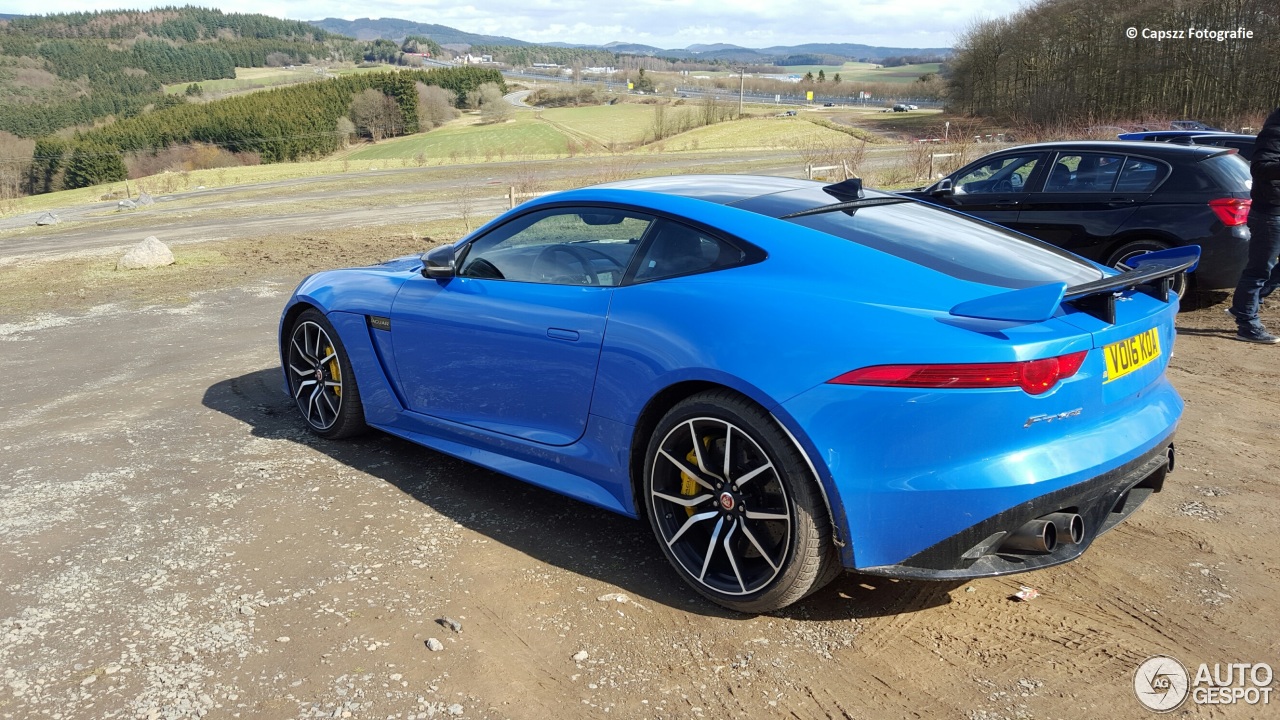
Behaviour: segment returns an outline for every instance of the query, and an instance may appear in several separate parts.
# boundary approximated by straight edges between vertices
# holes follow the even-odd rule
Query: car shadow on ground
[[[352,440],[328,441],[310,434],[283,390],[279,369],[270,368],[217,382],[205,391],[203,405],[246,423],[254,437],[285,439],[308,446],[353,469],[385,481],[465,527],[551,565],[616,586],[638,598],[703,615],[731,618],[745,617],[708,602],[686,587],[665,561],[646,523],[626,518],[376,431]],[[775,614],[781,617],[821,620],[889,616],[913,612],[950,603],[950,592],[962,583],[911,582],[847,573],[811,597]]]
[[[1194,311],[1208,308],[1227,301],[1231,299],[1231,292],[1218,290],[1208,291],[1197,290],[1188,293],[1180,302],[1180,311]]]

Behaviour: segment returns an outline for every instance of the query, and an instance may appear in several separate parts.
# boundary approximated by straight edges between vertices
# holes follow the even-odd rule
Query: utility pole
[[[743,101],[745,81],[745,66],[739,66],[740,76],[740,87],[739,110],[738,116],[741,118],[743,113]]]

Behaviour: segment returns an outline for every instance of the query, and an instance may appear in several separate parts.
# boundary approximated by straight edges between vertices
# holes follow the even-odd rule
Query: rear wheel
[[[311,431],[323,437],[335,439],[356,435],[366,429],[361,401],[350,362],[338,336],[325,316],[317,310],[309,309],[299,315],[288,336],[284,353],[290,393],[299,411]]]
[[[824,506],[807,465],[794,446],[762,409],[735,394],[723,390],[694,395],[672,408],[660,422],[648,444],[644,485],[650,523],[665,555],[685,582],[710,600],[736,611],[758,613],[780,609],[816,590],[839,573],[839,560]]]
[[[1162,242],[1154,240],[1138,240],[1126,243],[1118,248],[1110,255],[1105,264],[1116,269],[1124,271],[1131,269],[1128,263],[1134,258],[1152,252],[1169,249],[1170,246]],[[1188,284],[1188,278],[1186,272],[1180,272],[1174,278],[1172,291],[1181,297],[1185,297]]]

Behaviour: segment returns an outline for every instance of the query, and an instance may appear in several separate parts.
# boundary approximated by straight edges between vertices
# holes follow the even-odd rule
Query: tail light
[[[1245,224],[1247,220],[1251,205],[1251,199],[1227,198],[1220,198],[1209,201],[1209,206],[1221,222],[1228,227],[1233,227]]]
[[[1086,357],[1087,350],[1061,356],[1027,361],[1001,363],[880,365],[857,369],[828,380],[829,384],[894,387],[963,389],[1017,387],[1032,395],[1041,394],[1051,389],[1061,380],[1076,375]]]

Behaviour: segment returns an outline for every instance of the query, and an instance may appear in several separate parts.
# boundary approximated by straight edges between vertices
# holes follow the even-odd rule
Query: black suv
[[[1192,280],[1197,290],[1234,288],[1246,259],[1249,233],[1245,224],[1250,206],[1248,164],[1231,148],[1117,141],[1092,142],[1060,142],[1025,145],[989,154],[931,185],[901,194],[982,218],[1042,240],[1111,267],[1122,267],[1133,256],[1177,246],[1200,245],[1202,255]]]

